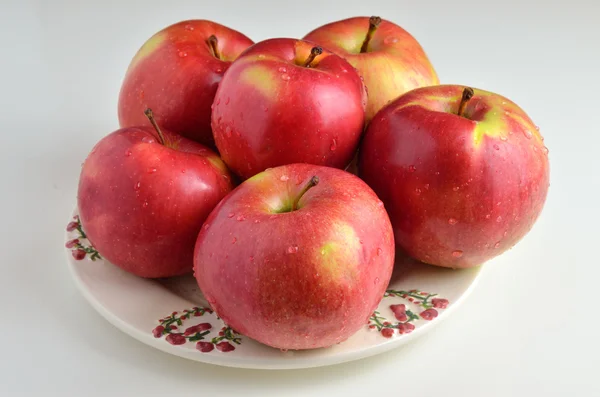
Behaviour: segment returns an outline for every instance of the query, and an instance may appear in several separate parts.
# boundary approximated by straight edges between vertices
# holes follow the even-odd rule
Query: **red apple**
[[[150,38],[137,53],[131,62],[121,88],[118,108],[120,127],[143,126],[146,122],[143,111],[150,106],[157,114],[157,122],[164,128],[211,147],[214,145],[210,123],[211,107],[217,87],[224,73],[232,62],[240,53],[253,44],[251,40],[239,32],[213,22],[204,20],[187,20],[167,27]]]
[[[356,68],[363,77],[369,96],[366,114],[367,120],[371,120],[374,115],[385,105],[400,95],[415,88],[438,84],[439,80],[435,71],[423,49],[413,36],[396,24],[378,17],[354,17],[325,25],[309,33],[304,39],[317,43],[343,57]]]
[[[344,340],[363,327],[381,299],[390,279],[394,260],[394,245],[391,225],[382,203],[368,186],[356,176],[338,169],[304,164],[295,164],[274,168],[258,174],[242,183],[216,207],[207,220],[197,240],[194,259],[195,274],[200,287],[211,306],[226,323],[241,333],[270,346],[283,349],[305,349],[329,346]]]
[[[81,171],[78,192],[78,209],[83,228],[93,245],[105,259],[125,270],[142,277],[154,278],[174,276],[192,271],[194,244],[203,222],[215,206],[232,188],[229,173],[224,164],[215,153],[203,146],[166,130],[159,134],[149,127],[130,127],[115,131],[98,142],[86,159]]]
[[[410,255],[426,263],[455,268],[465,268],[479,265],[509,249],[527,234],[540,214],[545,201],[549,184],[548,152],[536,127],[524,111],[508,99],[494,93],[457,86],[437,86],[413,90],[394,101],[377,114],[368,127],[360,150],[359,174],[374,190],[387,206],[394,229],[396,243]]]
[[[230,169],[242,177],[247,178],[268,168],[293,163],[305,163],[343,168],[350,162],[359,142],[364,126],[364,107],[366,103],[366,94],[359,76],[345,60],[308,42],[291,39],[271,39],[252,46],[233,63],[218,88],[213,105],[212,126],[217,147],[223,159]]]

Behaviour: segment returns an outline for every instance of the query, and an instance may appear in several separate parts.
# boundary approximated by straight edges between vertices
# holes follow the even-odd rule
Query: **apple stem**
[[[297,209],[298,205],[299,202],[303,195],[310,189],[315,186],[319,183],[319,178],[315,174],[304,187],[301,191],[297,198],[293,201],[291,211],[295,211]]]
[[[154,118],[152,110],[149,108],[147,108],[144,113],[156,131],[159,137],[159,140],[162,145],[165,145],[165,140],[164,136],[155,119]]]
[[[462,116],[468,101],[472,98],[474,94],[474,90],[470,87],[466,87],[463,91],[461,101],[459,105],[459,106],[457,114],[458,116]]]
[[[365,53],[367,52],[369,43],[375,31],[381,22],[381,18],[377,16],[373,16],[369,18],[369,28],[360,50],[360,53]]]
[[[208,39],[207,42],[209,46],[213,53],[213,56],[218,59],[221,59],[220,56],[218,49],[218,40],[216,36],[215,35],[211,35]]]
[[[317,56],[322,54],[322,50],[323,51],[321,47],[313,47],[310,54],[306,60],[304,64],[304,67],[310,68],[313,61]]]

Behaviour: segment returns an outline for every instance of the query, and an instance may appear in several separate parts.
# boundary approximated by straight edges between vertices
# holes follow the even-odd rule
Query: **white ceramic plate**
[[[192,275],[160,280],[143,279],[123,271],[100,257],[85,237],[75,212],[67,228],[66,245],[69,267],[79,289],[95,309],[112,324],[131,336],[146,344],[171,354],[202,362],[233,367],[271,369],[305,368],[329,365],[363,358],[387,351],[409,342],[449,315],[465,298],[474,286],[482,267],[463,270],[451,270],[425,265],[406,259],[398,259],[389,288],[368,324],[346,341],[332,347],[307,351],[283,351],[266,346],[236,333],[210,311]]]

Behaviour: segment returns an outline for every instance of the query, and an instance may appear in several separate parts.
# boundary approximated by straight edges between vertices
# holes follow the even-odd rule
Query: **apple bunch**
[[[382,298],[391,277],[397,249],[431,265],[459,268],[477,266],[512,247],[530,230],[545,204],[549,175],[548,154],[538,130],[522,109],[503,96],[464,86],[440,85],[435,71],[419,43],[400,26],[377,17],[358,17],[331,23],[309,33],[304,39],[273,38],[256,44],[241,33],[208,20],[190,20],[171,25],[151,37],[134,56],[123,80],[118,109],[120,128],[103,138],[91,151],[82,168],[78,191],[78,206],[81,223],[93,245],[104,258],[126,271],[145,278],[164,278],[193,272],[212,309],[232,328],[267,345],[285,349],[307,349],[334,345],[348,338],[363,326]]]

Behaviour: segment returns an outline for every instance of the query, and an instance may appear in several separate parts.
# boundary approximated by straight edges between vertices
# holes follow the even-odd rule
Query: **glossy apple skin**
[[[78,192],[78,209],[83,228],[94,246],[104,258],[126,271],[142,277],[151,278],[168,277],[191,272],[193,267],[193,254],[196,238],[203,222],[215,206],[232,188],[229,173],[224,164],[214,152],[199,144],[167,131],[162,130],[171,147],[160,144],[152,128],[132,127],[118,130],[100,140],[88,156],[81,170]]]
[[[381,299],[390,279],[394,261],[394,245],[392,228],[382,203],[368,186],[356,176],[334,168],[302,164],[293,164],[268,170],[245,181],[220,203],[207,220],[198,238],[194,256],[195,274],[200,287],[211,306],[226,323],[243,334],[265,344],[282,349],[307,349],[330,346],[346,339],[364,325]],[[321,181],[303,195],[296,211],[279,213],[315,174]]]
[[[381,108],[399,96],[413,89],[420,87],[439,84],[438,77],[429,59],[421,46],[414,37],[398,25],[383,19],[373,35],[368,47],[368,51],[364,53],[359,53],[369,28],[369,17],[354,17],[325,25],[307,34],[303,39],[315,42],[343,57],[358,70],[364,81],[367,88],[369,97],[366,112],[368,122]]]
[[[368,127],[360,152],[359,174],[375,191],[385,204],[393,224],[396,243],[410,255],[426,263],[453,268],[465,268],[479,265],[509,249],[526,235],[542,211],[549,185],[549,167],[548,152],[536,127],[527,114],[514,103],[502,96],[481,90],[475,90],[475,95],[467,104],[463,118],[456,115],[464,86],[438,86],[418,89],[405,94],[379,112]]]
[[[345,60],[327,51],[317,57],[311,68],[302,66],[314,44],[293,39],[272,39],[258,43],[245,52],[231,66],[218,88],[213,106],[212,126],[217,147],[223,159],[232,171],[246,179],[268,168],[293,163],[304,163],[342,168],[349,164],[357,147],[364,128],[365,118],[366,93],[359,76]]]
[[[147,108],[152,108],[159,126],[213,148],[214,142],[210,125],[211,106],[217,87],[229,65],[240,53],[254,43],[242,34],[225,26],[206,20],[189,20],[180,22],[165,28],[150,38],[141,48],[132,60],[121,87],[118,108],[120,127],[128,127],[148,124],[143,112]],[[222,59],[215,58],[207,43],[208,38],[214,34],[217,38]]]

